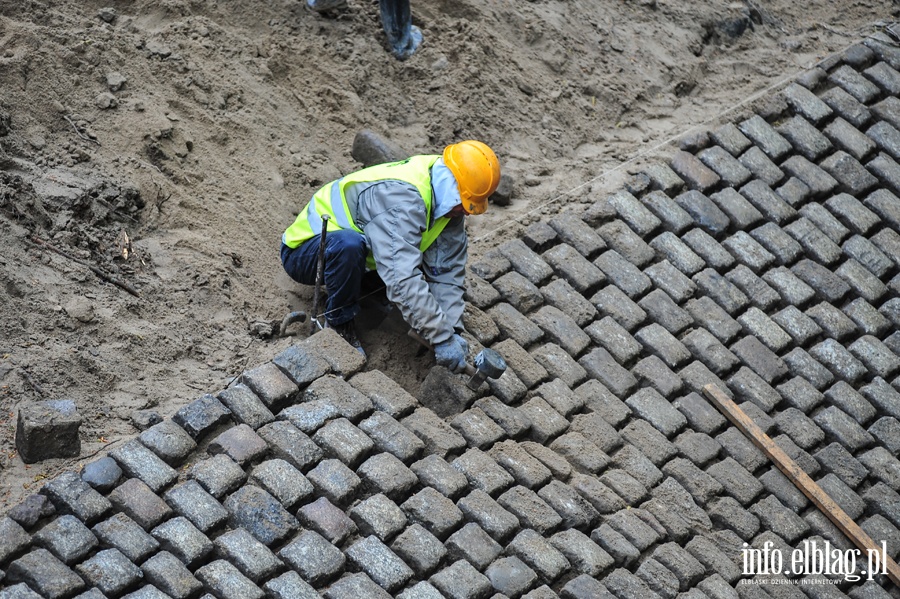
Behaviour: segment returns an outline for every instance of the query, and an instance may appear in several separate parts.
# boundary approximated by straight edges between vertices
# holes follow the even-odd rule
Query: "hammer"
[[[484,348],[475,356],[474,365],[467,363],[464,371],[470,378],[467,382],[467,386],[473,390],[477,390],[480,386],[487,378],[496,379],[500,378],[507,369],[507,364],[501,355],[495,350],[488,348]],[[413,329],[409,329],[408,335],[429,349],[433,349],[432,345]]]

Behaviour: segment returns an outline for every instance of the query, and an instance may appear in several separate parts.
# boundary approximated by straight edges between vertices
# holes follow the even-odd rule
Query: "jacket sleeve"
[[[430,288],[423,271],[423,253],[419,250],[427,218],[423,200],[412,185],[396,181],[385,181],[369,187],[360,194],[356,223],[363,231],[372,250],[379,275],[385,284],[388,299],[398,306],[405,321],[434,345],[452,337],[455,323],[444,311]]]
[[[463,329],[462,318],[464,310],[465,268],[467,256],[467,237],[465,229],[465,218],[460,216],[452,219],[434,242],[423,254],[423,266],[427,282],[431,291],[455,330],[459,331]]]

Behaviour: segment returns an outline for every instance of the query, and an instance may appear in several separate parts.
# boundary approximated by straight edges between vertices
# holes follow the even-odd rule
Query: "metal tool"
[[[318,317],[318,312],[321,294],[321,288],[324,277],[326,240],[327,227],[329,219],[329,215],[322,215],[322,225],[319,243],[316,276],[314,291],[312,313],[310,328],[310,335],[314,334],[319,326]]]
[[[464,372],[471,378],[467,381],[467,386],[473,390],[477,390],[480,386],[487,378],[496,379],[500,378],[507,369],[507,364],[501,355],[495,350],[488,348],[484,348],[475,356],[474,365],[467,362]],[[433,349],[432,345],[414,329],[409,329],[408,335],[429,349]]]
[[[295,322],[304,322],[307,316],[304,311],[295,311],[287,314],[282,320],[278,330],[278,336],[283,337],[287,336],[287,329],[289,325]]]

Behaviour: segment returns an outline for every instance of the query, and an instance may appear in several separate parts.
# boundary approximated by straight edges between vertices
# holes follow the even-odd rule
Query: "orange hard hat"
[[[480,141],[472,140],[468,140],[448,145],[443,152],[443,160],[454,176],[458,185],[463,208],[468,214],[483,214],[487,209],[487,199],[496,190],[500,180],[500,168],[498,159],[490,147]]]

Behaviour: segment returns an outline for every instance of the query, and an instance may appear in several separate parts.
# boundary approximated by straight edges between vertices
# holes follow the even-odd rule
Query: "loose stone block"
[[[145,529],[152,528],[171,514],[171,508],[150,489],[145,483],[138,479],[130,478],[113,490],[109,497],[110,502],[119,510],[123,512]]]
[[[210,394],[206,394],[182,408],[173,416],[172,420],[187,431],[195,439],[199,439],[217,427],[230,421],[231,413],[219,400]]]
[[[379,371],[373,370],[357,374],[350,381],[351,385],[370,399],[376,410],[387,414],[394,418],[401,417],[408,414],[414,410],[418,403],[414,397],[407,392],[394,381]]]
[[[219,498],[237,488],[246,478],[245,471],[226,455],[220,454],[195,464],[188,473],[189,477],[196,480],[214,497]]]
[[[5,579],[12,583],[22,582],[27,584],[30,588],[35,589],[43,596],[50,599],[60,599],[71,596],[83,589],[85,585],[82,579],[74,572],[45,549],[36,549],[9,564]]]
[[[546,222],[542,221],[527,226],[523,235],[523,240],[528,247],[537,252],[542,252],[557,242],[559,237],[556,231]]]
[[[82,419],[77,412],[74,402],[70,400],[51,400],[22,405],[18,411],[15,439],[18,454],[26,464],[53,458],[77,457],[80,453],[80,440],[78,434]]]
[[[195,573],[198,579],[218,597],[225,599],[262,599],[265,593],[239,572],[235,566],[223,560],[217,560],[198,569]]]
[[[644,172],[648,175],[651,180],[651,189],[658,189],[668,194],[679,191],[684,186],[684,182],[669,166],[662,163],[658,163],[649,165]]]
[[[449,599],[484,599],[488,597],[493,589],[489,579],[478,571],[468,562],[464,560],[459,560],[434,575],[428,580]]]
[[[488,252],[479,260],[468,267],[474,275],[487,281],[491,281],[510,270],[511,266],[510,262],[500,251],[495,249]]]
[[[276,366],[286,375],[295,386],[289,385],[266,365],[261,366],[245,372],[242,376],[242,383],[247,385],[263,402],[270,409],[280,408],[289,398],[293,394],[297,392],[297,386],[304,386],[325,375],[331,370],[327,361],[310,351],[303,344],[295,344],[277,355],[271,362]]]
[[[345,340],[332,328],[325,328],[302,342],[308,350],[326,361],[334,373],[348,378],[361,370],[365,365],[366,361],[365,357]]]
[[[169,419],[147,428],[139,437],[139,441],[170,465],[178,465],[196,448],[196,444],[189,434],[182,428]]]
[[[427,408],[419,408],[412,414],[401,421],[402,425],[410,430],[424,442],[426,452],[444,456],[451,452],[459,451],[466,447],[466,441],[462,436],[443,421],[432,411]]]
[[[210,454],[218,454],[222,453],[227,455],[240,465],[245,465],[260,460],[268,451],[268,447],[264,439],[257,434],[248,424],[241,424],[225,431],[212,440],[207,449]]]
[[[349,547],[346,551],[347,557],[381,587],[388,591],[393,591],[403,586],[415,573],[395,554],[375,536],[370,536]]]
[[[77,566],[77,570],[87,579],[88,583],[106,596],[116,596],[120,595],[138,583],[143,577],[143,572],[116,549],[107,549],[97,553],[96,555]]]
[[[301,507],[297,514],[299,521],[306,527],[318,533],[335,545],[339,545],[351,535],[357,533],[357,525],[348,517],[343,510],[335,506],[324,496]]]
[[[145,579],[154,586],[148,586],[143,589],[158,589],[159,595],[149,595],[149,599],[162,599],[162,594],[179,599],[185,599],[190,596],[199,593],[203,586],[201,582],[195,578],[183,563],[173,555],[165,551],[161,551],[143,563],[142,568]]]

